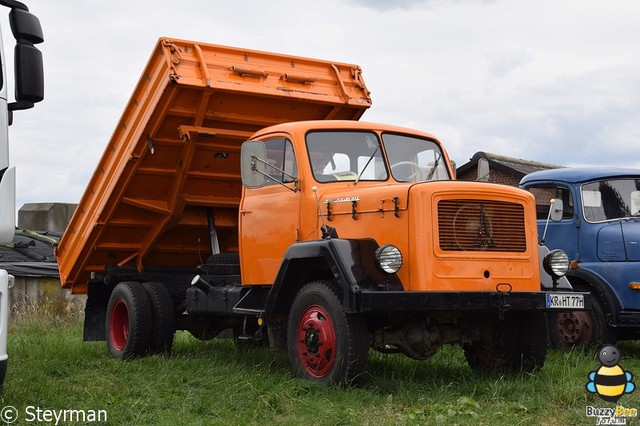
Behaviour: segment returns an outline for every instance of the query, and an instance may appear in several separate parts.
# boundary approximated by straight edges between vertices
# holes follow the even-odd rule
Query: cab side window
[[[270,176],[265,181],[265,185],[272,185],[278,183],[292,183],[297,177],[297,166],[291,142],[283,138],[278,138],[265,141],[266,153],[266,161],[272,166],[267,166],[265,171]]]
[[[553,185],[534,187],[527,189],[534,195],[536,202],[536,211],[538,220],[546,220],[549,214],[551,201],[553,199],[561,199],[563,202],[563,212],[562,219],[571,219],[574,214],[574,203],[571,194],[567,188]]]

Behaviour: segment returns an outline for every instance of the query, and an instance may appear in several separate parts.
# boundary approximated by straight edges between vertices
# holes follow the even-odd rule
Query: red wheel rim
[[[336,348],[336,335],[333,321],[325,309],[316,305],[307,308],[300,318],[297,328],[297,349],[299,359],[309,375],[316,378],[321,378],[326,376],[331,370],[335,364]]]
[[[558,315],[558,319],[555,325],[557,333],[562,343],[568,346],[587,343],[591,341],[593,330],[593,325],[589,313],[580,311],[573,312],[569,312]]]
[[[115,349],[122,350],[125,346],[127,342],[129,334],[129,314],[127,305],[122,299],[118,299],[115,304],[110,317],[110,339]]]
[[[517,340],[514,330],[515,330],[514,324],[510,324],[495,328],[492,340],[481,343],[478,348],[477,355],[486,367],[497,368],[503,367],[509,364],[513,358],[516,350]]]

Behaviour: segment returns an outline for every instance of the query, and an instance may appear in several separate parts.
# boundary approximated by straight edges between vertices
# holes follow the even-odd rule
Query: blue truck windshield
[[[603,180],[584,184],[581,189],[585,219],[590,222],[600,222],[630,217],[640,217],[640,179],[613,179],[609,180]]]

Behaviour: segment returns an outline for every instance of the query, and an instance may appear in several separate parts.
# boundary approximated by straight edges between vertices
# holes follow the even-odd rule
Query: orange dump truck
[[[364,375],[369,347],[382,352],[400,352],[416,359],[426,359],[445,343],[461,343],[472,368],[536,369],[543,364],[548,346],[543,310],[582,307],[589,304],[582,294],[541,291],[534,197],[522,190],[503,186],[455,181],[451,162],[439,141],[430,134],[399,127],[356,121],[372,103],[359,66],[164,38],[159,41],[57,250],[62,285],[87,296],[85,331],[86,340],[106,339],[111,356],[125,358],[171,350],[175,330],[187,330],[200,339],[210,339],[229,329],[239,342],[267,343],[272,350],[287,350],[296,375],[323,383],[348,383]],[[555,250],[545,260],[546,271],[561,277],[569,261]]]

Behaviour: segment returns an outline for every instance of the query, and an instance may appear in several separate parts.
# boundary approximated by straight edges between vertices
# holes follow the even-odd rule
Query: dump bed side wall
[[[196,266],[210,254],[206,208],[212,208],[222,251],[238,251],[238,210],[241,194],[239,151],[241,143],[260,128],[283,122],[316,119],[358,119],[371,103],[359,66],[164,38],[158,43],[57,249],[57,255],[62,285],[82,294],[91,273],[103,274],[106,265],[134,265],[141,271],[145,265],[168,266]]]

